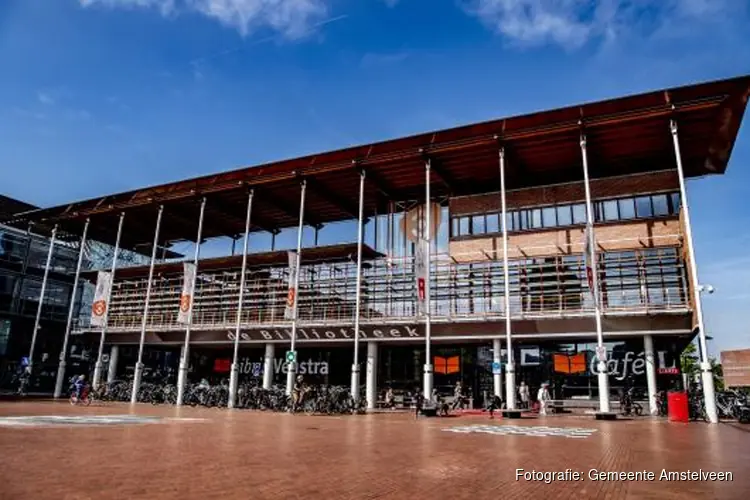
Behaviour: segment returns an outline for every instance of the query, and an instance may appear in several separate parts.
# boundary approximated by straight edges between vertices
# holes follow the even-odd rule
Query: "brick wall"
[[[636,175],[595,180],[590,183],[592,199],[602,199],[675,190],[679,189],[679,183],[676,171],[670,170],[640,175]],[[585,201],[585,195],[583,182],[559,185],[508,191],[506,197],[509,210],[532,206],[573,203]],[[499,192],[455,198],[450,199],[450,212],[451,216],[471,214],[501,210],[501,202]]]
[[[683,232],[679,217],[671,217],[666,219],[596,224],[595,229],[598,251],[615,251],[681,245]],[[583,227],[575,227],[509,234],[509,258],[538,257],[583,253]],[[450,255],[458,262],[468,262],[488,259],[487,254],[492,258],[502,258],[502,235],[490,236],[450,241],[449,246]]]

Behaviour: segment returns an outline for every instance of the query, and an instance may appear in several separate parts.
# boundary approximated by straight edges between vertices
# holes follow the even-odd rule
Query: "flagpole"
[[[361,308],[362,268],[363,229],[364,207],[365,169],[363,169],[360,174],[359,200],[358,215],[358,223],[356,277],[355,306],[354,335],[354,348],[352,369],[351,376],[351,396],[355,402],[359,402],[360,390],[359,341],[359,332]]]
[[[177,388],[177,398],[176,405],[179,406],[183,404],[184,394],[189,367],[189,361],[190,357],[189,353],[191,332],[193,318],[194,302],[198,268],[202,238],[203,224],[206,202],[206,197],[202,197],[200,206],[196,244],[194,254],[192,274],[190,279],[187,297],[189,301],[187,305],[188,308],[187,313],[184,345],[181,354],[178,373]],[[184,300],[185,293],[180,298],[180,308],[183,307],[182,301]]]
[[[91,220],[88,217],[85,222],[79,246],[79,252],[70,301],[65,333],[63,340],[63,345],[60,352],[59,361],[54,392],[54,399],[60,398],[62,391],[66,366],[66,358],[76,299],[77,292],[82,265],[88,229]]]
[[[292,323],[291,346],[290,351],[295,353],[296,344],[297,322],[297,315],[299,299],[299,274],[301,258],[301,251],[303,235],[306,186],[306,181],[302,179],[301,188],[300,201],[299,220],[297,240],[297,246],[294,265],[294,270],[293,283],[290,291],[293,291],[293,302],[291,306]],[[293,389],[297,364],[296,361],[292,362],[288,362],[288,366],[286,390],[286,395],[291,395]]]
[[[110,284],[105,301],[105,307],[102,327],[98,349],[97,359],[95,366],[94,374],[92,383],[93,387],[98,387],[101,376],[103,351],[107,329],[111,298],[111,292],[113,287],[121,238],[125,212],[121,212],[119,219],[110,274]]]
[[[237,314],[235,328],[235,334],[233,350],[233,360],[230,373],[230,383],[228,403],[228,408],[234,408],[236,405],[236,397],[238,381],[238,362],[239,342],[241,329],[244,294],[246,283],[246,271],[248,252],[251,217],[254,191],[250,190],[248,196],[244,234],[242,265],[240,279],[240,285],[238,299]]]
[[[426,277],[424,284],[424,302],[425,328],[425,356],[423,390],[425,399],[430,401],[433,385],[433,369],[431,349],[431,316],[430,289],[431,267],[431,162],[428,158],[425,163],[426,192],[425,193],[426,198],[424,222],[424,230],[423,234],[424,240],[419,242],[427,250],[424,253],[424,260],[426,271]]]
[[[581,132],[580,145],[582,156],[587,217],[586,236],[587,247],[584,253],[590,261],[591,275],[591,283],[594,301],[597,342],[597,356],[598,360],[597,371],[600,413],[609,413],[610,409],[608,373],[606,363],[606,348],[604,347],[601,314],[601,303],[599,295],[599,281],[598,266],[596,260],[596,254],[594,228],[594,220],[591,197],[588,166],[586,136]]]
[[[144,367],[142,360],[143,360],[144,345],[147,326],[154,269],[158,246],[158,242],[164,206],[160,205],[158,211],[154,235],[152,253],[150,262],[147,286],[142,317],[138,356],[135,371],[131,396],[131,404],[136,404]]]

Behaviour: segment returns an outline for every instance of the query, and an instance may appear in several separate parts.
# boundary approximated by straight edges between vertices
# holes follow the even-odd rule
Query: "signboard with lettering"
[[[725,386],[730,387],[750,387],[750,349],[742,349],[740,350],[722,351],[720,355]]]

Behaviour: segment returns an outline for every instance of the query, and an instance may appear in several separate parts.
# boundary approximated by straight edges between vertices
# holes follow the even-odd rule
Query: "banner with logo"
[[[425,315],[427,311],[426,298],[426,293],[427,281],[429,277],[428,257],[430,249],[430,245],[428,241],[421,239],[416,242],[414,261],[416,285],[417,297],[417,305],[418,315]]]
[[[416,243],[419,239],[424,238],[424,234],[426,217],[426,210],[427,204],[416,206],[407,212],[400,222],[400,228],[402,233],[407,239]],[[430,217],[430,239],[435,240],[441,221],[442,211],[439,203],[433,202],[429,204],[431,210]]]
[[[179,323],[185,324],[189,323],[193,305],[196,268],[195,264],[186,262],[183,265],[183,286],[180,298],[180,303],[177,321]]]
[[[295,251],[288,251],[289,278],[287,300],[285,309],[284,318],[288,320],[293,320],[296,318],[297,304],[297,291],[296,287],[297,281],[296,277],[297,275],[297,262],[298,256]]]
[[[91,320],[90,322],[91,326],[97,326],[102,327],[106,326],[106,321],[108,306],[110,298],[112,283],[112,276],[110,272],[103,271],[99,271],[97,275],[97,281],[94,298],[93,297]]]

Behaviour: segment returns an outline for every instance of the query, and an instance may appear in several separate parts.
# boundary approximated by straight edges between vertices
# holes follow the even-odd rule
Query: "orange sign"
[[[182,295],[180,299],[180,308],[182,312],[188,312],[190,308],[191,302],[191,296],[189,295]]]
[[[443,374],[451,374],[460,372],[460,356],[455,356],[447,358],[440,357],[434,356],[434,373]]]
[[[294,288],[290,288],[288,292],[287,302],[287,306],[291,308],[292,307],[293,307],[295,302],[296,292]]]
[[[106,301],[104,300],[97,300],[99,301],[95,301],[92,305],[92,311],[95,316],[103,316],[106,311]]]
[[[554,371],[558,373],[571,374],[582,373],[586,373],[586,357],[584,353],[579,353],[574,355],[560,354],[553,354]]]

